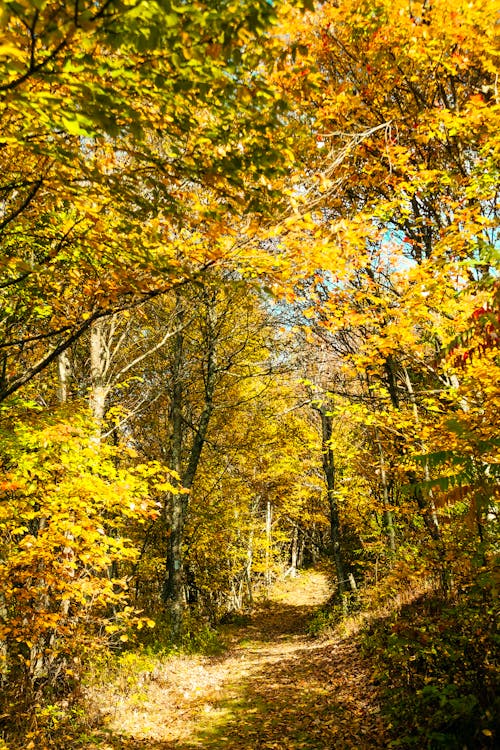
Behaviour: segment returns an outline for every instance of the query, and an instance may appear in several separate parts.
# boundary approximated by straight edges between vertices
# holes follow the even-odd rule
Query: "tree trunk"
[[[172,428],[171,451],[172,468],[179,474],[181,487],[186,490],[191,490],[198,468],[212,413],[217,370],[215,345],[216,339],[214,328],[215,320],[215,310],[207,295],[206,299],[207,311],[206,348],[204,404],[199,418],[185,470],[182,470],[182,457],[184,445],[184,427],[182,413],[184,391],[183,384],[184,346],[184,336],[182,325],[184,315],[183,304],[179,294],[177,299],[179,330],[174,339],[175,350],[172,371],[173,379],[171,409],[171,424]],[[166,575],[162,595],[163,601],[168,604],[171,614],[171,633],[174,640],[178,639],[181,633],[185,603],[184,588],[184,572],[182,559],[185,522],[189,506],[188,493],[170,494],[169,501],[170,511],[169,515],[170,527],[166,560]]]
[[[265,559],[265,581],[267,596],[269,593],[271,582],[272,537],[272,504],[267,500],[266,507],[266,536]]]
[[[245,578],[247,589],[248,601],[250,606],[253,607],[252,573],[253,555],[253,540],[254,534],[253,530],[250,530],[247,547],[247,555],[245,569]]]
[[[396,547],[394,526],[392,512],[390,508],[390,496],[383,447],[377,434],[377,443],[379,451],[380,461],[380,475],[383,497],[383,525],[387,535],[388,545],[391,552],[395,552]]]
[[[185,512],[184,507],[184,498],[181,493],[170,495],[170,525],[166,561],[167,575],[164,583],[163,600],[168,604],[171,620],[170,626],[172,639],[177,641],[181,634],[185,604],[184,589],[184,574],[182,560],[182,548],[184,533]]]
[[[169,493],[167,503],[168,508],[167,519],[169,526],[166,557],[166,574],[163,585],[162,596],[163,601],[168,605],[171,615],[171,634],[173,639],[177,640],[181,634],[184,605],[182,558],[182,549],[185,513],[187,509],[187,501],[181,493]],[[180,324],[180,329],[174,337],[174,355],[172,367],[172,386],[170,416],[171,428],[171,436],[170,455],[171,467],[181,477],[181,465],[183,441],[182,407],[183,399],[183,388],[182,371],[183,361],[184,333]],[[178,294],[176,303],[178,320],[181,325],[184,315],[182,301]]]
[[[417,488],[414,493],[417,504],[422,514],[425,523],[432,538],[435,540],[441,539],[441,533],[433,496],[430,489],[427,500],[424,496],[421,490]],[[417,402],[409,374],[405,366],[403,369],[405,382],[412,408],[416,425],[419,426],[420,421]],[[430,480],[430,475],[428,462],[426,461],[424,469],[426,482]],[[420,443],[421,450],[425,453],[425,447],[423,443]]]
[[[322,431],[322,459],[323,467],[327,488],[327,496],[330,514],[331,543],[332,553],[338,581],[338,590],[342,599],[346,591],[346,584],[345,567],[343,558],[341,534],[338,507],[335,492],[335,482],[336,474],[334,454],[331,446],[332,430],[332,416],[326,413],[325,407],[321,407],[319,411],[321,419]]]
[[[71,373],[71,365],[67,351],[63,351],[59,356],[57,360],[58,378],[58,399],[61,404],[65,404],[68,399],[68,386]]]
[[[292,531],[291,545],[290,554],[290,577],[296,577],[297,575],[299,554],[299,535],[300,533],[298,527],[294,524]]]
[[[102,320],[97,320],[92,325],[90,335],[90,366],[91,386],[89,398],[89,402],[92,415],[96,423],[100,439],[101,426],[105,415],[106,401],[108,395],[109,387],[106,382],[106,374],[107,366],[104,328],[106,323]]]

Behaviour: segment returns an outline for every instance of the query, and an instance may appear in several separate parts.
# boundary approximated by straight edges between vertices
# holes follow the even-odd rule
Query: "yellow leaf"
[[[25,55],[22,51],[15,46],[10,44],[0,44],[0,58],[7,58],[11,57],[16,58],[21,60],[24,59]]]

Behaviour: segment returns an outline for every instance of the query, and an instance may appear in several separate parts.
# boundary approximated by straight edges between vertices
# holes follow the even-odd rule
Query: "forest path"
[[[372,750],[385,747],[375,687],[370,683],[369,666],[362,657],[353,636],[314,639],[307,635],[307,624],[314,612],[328,599],[330,592],[326,575],[319,571],[310,571],[275,586],[268,601],[261,603],[245,624],[225,626],[224,633],[229,649],[223,656],[205,657],[177,657],[162,664],[162,669],[144,677],[143,685],[109,709],[107,742],[99,747],[111,750],[313,750],[343,750],[349,748]]]

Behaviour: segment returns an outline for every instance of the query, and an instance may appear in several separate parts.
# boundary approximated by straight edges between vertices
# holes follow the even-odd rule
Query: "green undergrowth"
[[[340,609],[336,607],[322,606],[324,607],[319,608],[309,620],[307,628],[308,635],[315,637],[324,635],[330,632],[338,624],[342,614]]]
[[[326,635],[331,635],[335,632],[339,635],[341,626],[350,618],[355,618],[361,612],[361,605],[359,599],[355,596],[351,594],[346,594],[340,603],[337,597],[331,599],[325,604],[317,609],[308,622],[307,631],[308,635],[314,637],[318,637]]]
[[[354,638],[359,642],[362,654],[371,667],[373,684],[379,688],[381,710],[388,729],[388,747],[409,750],[489,750],[500,746],[500,673],[498,660],[500,639],[497,629],[498,614],[494,589],[485,587],[469,587],[463,594],[447,599],[435,592],[422,593],[401,606],[396,596],[391,604],[387,597],[381,610],[374,612],[366,601],[363,611],[345,614],[340,604],[331,602],[317,610],[308,623],[309,636]]]
[[[196,654],[208,656],[217,655],[223,653],[225,649],[225,644],[219,631],[193,615],[185,618],[183,630],[178,640],[172,640],[170,633],[171,629],[169,620],[163,616],[155,618],[155,627],[149,631],[144,630],[136,637],[134,650],[138,649],[160,655],[179,654]]]
[[[388,747],[421,750],[480,750],[498,747],[500,711],[498,657],[499,636],[496,630],[496,613],[492,602],[472,593],[452,601],[444,601],[434,594],[422,596],[386,617],[374,620],[363,631],[361,637],[362,650],[375,666],[374,682],[380,685],[382,693],[382,711],[387,719],[392,739]]]
[[[198,656],[211,656],[223,653],[226,647],[220,634],[208,625],[187,620],[181,639],[174,643],[169,636],[169,624],[159,618],[155,628],[129,634],[129,640],[113,648],[97,650],[93,655],[89,655],[81,666],[79,678],[72,686],[71,690],[63,690],[51,700],[41,700],[32,704],[29,715],[23,716],[15,727],[11,722],[5,726],[0,715],[0,750],[35,750],[39,748],[50,750],[65,750],[69,748],[82,748],[97,747],[103,742],[101,731],[101,717],[98,710],[104,685],[114,699],[124,695],[139,702],[145,697],[144,686],[163,672],[167,673],[173,660]]]

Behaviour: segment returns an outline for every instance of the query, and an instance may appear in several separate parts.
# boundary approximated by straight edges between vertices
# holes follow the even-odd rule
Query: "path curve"
[[[307,624],[316,609],[328,599],[330,592],[326,573],[311,571],[276,586],[269,601],[261,605],[244,624],[227,626],[224,631],[230,648],[222,657],[178,658],[165,662],[157,672],[144,678],[143,692],[124,699],[121,704],[108,709],[108,738],[104,748],[111,750],[361,750],[377,750],[385,747],[376,688],[372,683],[369,665],[361,655],[354,636],[314,639],[307,635]]]

